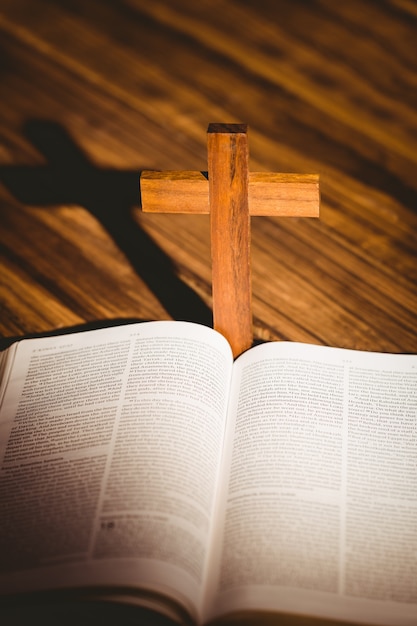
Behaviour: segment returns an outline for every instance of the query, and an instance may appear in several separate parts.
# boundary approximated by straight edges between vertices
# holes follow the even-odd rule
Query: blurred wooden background
[[[97,325],[132,319],[190,319],[211,325],[209,224],[206,216],[144,215],[139,208],[139,172],[144,169],[206,169],[206,130],[209,122],[243,122],[249,125],[251,170],[319,174],[321,182],[321,218],[315,219],[253,217],[252,222],[253,305],[255,338],[300,341],[376,351],[417,352],[417,3],[409,0],[178,0],[0,0],[0,332],[3,347],[12,338],[88,324]]]
[[[6,338],[115,319],[189,319],[211,324],[209,225],[207,216],[142,215],[137,184],[141,169],[207,169],[206,132],[209,121],[248,123],[251,170],[320,174],[321,186],[321,219],[252,217],[252,260],[255,339],[293,340],[378,351],[417,352],[416,228],[417,224],[417,3],[406,0],[354,0],[344,4],[326,0],[151,0],[0,0],[0,183],[1,237],[0,334]]]

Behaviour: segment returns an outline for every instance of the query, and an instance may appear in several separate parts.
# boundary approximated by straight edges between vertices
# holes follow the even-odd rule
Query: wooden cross
[[[319,217],[319,188],[317,175],[306,175],[267,173],[250,173],[248,165],[249,157],[247,133],[247,124],[221,124],[215,123],[208,126],[208,173],[193,171],[142,171],[141,176],[141,190],[142,210],[146,212],[189,213],[197,214],[210,213],[211,237],[213,316],[214,328],[220,332],[229,340],[235,357],[250,347],[253,341],[251,297],[250,244],[250,215]]]

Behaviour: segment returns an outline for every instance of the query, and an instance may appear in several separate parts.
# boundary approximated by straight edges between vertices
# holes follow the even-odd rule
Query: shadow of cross
[[[17,199],[24,204],[42,206],[77,204],[87,209],[104,227],[135,270],[158,299],[172,318],[197,322],[211,326],[213,314],[200,297],[179,278],[170,259],[139,226],[132,216],[132,208],[140,203],[139,170],[129,171],[97,168],[86,156],[61,125],[47,120],[31,120],[25,125],[24,134],[46,159],[46,164],[42,166],[0,166],[0,179]]]
[[[141,178],[142,210],[148,212],[195,213],[210,213],[211,233],[212,284],[214,327],[228,339],[235,357],[251,346],[253,338],[252,326],[250,262],[250,215],[319,217],[319,187],[317,175],[278,174],[270,173],[250,173],[248,166],[249,156],[246,124],[210,124],[208,128],[208,175],[202,172],[162,172],[142,171]]]

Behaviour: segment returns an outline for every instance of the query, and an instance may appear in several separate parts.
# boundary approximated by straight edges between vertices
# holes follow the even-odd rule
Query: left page
[[[0,409],[0,556],[0,593],[88,586],[135,587],[167,596],[183,605],[191,613],[196,612],[207,551],[207,540],[212,520],[213,499],[223,441],[227,400],[233,358],[225,338],[207,327],[181,322],[151,322],[20,342],[14,350],[13,368]]]

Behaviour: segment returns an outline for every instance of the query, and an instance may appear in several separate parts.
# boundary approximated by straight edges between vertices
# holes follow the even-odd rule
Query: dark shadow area
[[[132,216],[132,207],[140,205],[140,170],[129,171],[106,169],[101,169],[92,164],[63,127],[56,123],[40,119],[28,121],[24,128],[24,135],[46,159],[46,166],[0,166],[0,179],[17,200],[28,205],[44,206],[69,205],[74,204],[83,206],[101,223],[127,258],[136,272],[144,281],[173,319],[191,321],[212,326],[212,312],[196,293],[178,278],[172,261],[139,226]]]
[[[0,351],[4,350],[17,341],[28,339],[64,335],[81,332],[130,324],[151,321],[153,320],[130,318],[118,318],[116,319],[111,319],[97,320],[83,324],[67,327],[55,329],[45,332],[22,335],[11,337],[0,337]]]
[[[72,600],[68,599],[60,601],[30,601],[13,604],[4,608],[0,608],[0,620],[3,626],[27,626],[31,624],[42,624],[42,626],[90,626],[98,624],[106,626],[174,626],[177,622],[154,611],[136,606],[98,600],[94,601]]]

